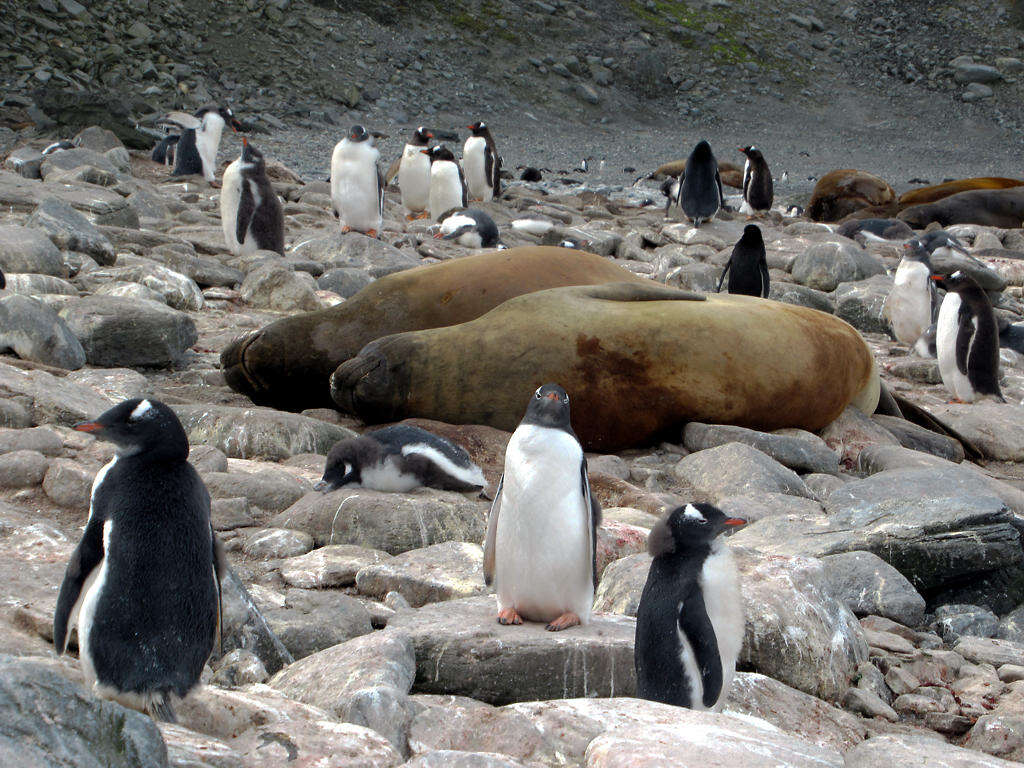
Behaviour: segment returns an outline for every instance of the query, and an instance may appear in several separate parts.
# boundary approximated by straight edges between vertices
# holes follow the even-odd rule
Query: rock
[[[392,273],[420,265],[420,260],[384,242],[355,232],[344,233],[337,232],[328,236],[306,240],[293,248],[290,253],[293,256],[313,260],[324,264],[325,271],[333,268],[346,267],[363,270],[376,279]]]
[[[397,591],[415,608],[426,604],[481,594],[489,591],[483,582],[483,551],[481,545],[464,542],[449,541],[402,553],[381,563],[364,566],[356,575],[356,585],[360,593],[381,599],[390,591]]]
[[[111,131],[96,125],[85,128],[77,134],[72,141],[77,147],[103,153],[116,149],[124,149],[124,143]]]
[[[874,414],[870,418],[884,428],[899,441],[903,448],[915,451],[928,453],[955,463],[961,462],[965,457],[964,450],[961,444],[955,439],[939,434],[901,418],[879,414]]]
[[[847,406],[838,418],[821,431],[821,437],[829,447],[840,453],[842,464],[849,469],[857,467],[860,453],[866,446],[877,445],[899,445],[899,441],[881,426],[854,406]]]
[[[526,768],[526,764],[507,756],[497,753],[471,752],[460,750],[437,750],[419,755],[403,764],[402,768]]]
[[[952,649],[970,662],[990,664],[997,668],[1004,664],[1024,665],[1024,643],[1018,643],[1008,640],[965,636],[960,638]]]
[[[994,637],[999,627],[999,619],[994,613],[981,606],[949,604],[940,606],[935,609],[932,627],[948,644],[954,643],[963,635],[988,638]]]
[[[0,659],[0,753],[5,764],[22,768],[100,768],[168,768],[167,752],[159,731],[150,718],[115,703],[99,699],[55,673],[48,665],[19,657],[2,655]]]
[[[43,180],[60,172],[85,167],[92,167],[108,173],[114,174],[118,170],[108,157],[101,152],[83,148],[74,148],[45,155],[39,168]]]
[[[43,371],[26,371],[0,362],[0,403],[9,398],[22,402],[27,408],[33,424],[56,423],[69,426],[90,418],[94,418],[110,407],[112,403],[87,386],[56,377]]]
[[[982,452],[986,458],[1001,461],[1024,462],[1024,418],[1019,407],[1013,404],[988,401],[981,401],[971,404],[947,404],[930,406],[927,410],[942,423],[948,425]]]
[[[206,735],[193,732],[172,723],[159,723],[158,727],[165,743],[168,759],[171,766],[188,768],[214,766],[218,768],[244,768],[242,756],[229,745],[221,740]]]
[[[40,485],[49,466],[49,460],[40,453],[33,451],[14,451],[0,454],[0,488],[22,488]]]
[[[872,692],[858,688],[850,688],[843,697],[842,706],[848,710],[869,718],[878,717],[894,722],[899,721],[899,715],[884,701]]]
[[[687,449],[695,452],[732,442],[746,444],[761,451],[785,466],[795,470],[806,472],[835,473],[838,469],[838,456],[816,436],[808,432],[806,438],[782,434],[766,433],[731,425],[711,425],[691,422],[684,428],[683,441]]]
[[[243,301],[257,307],[286,312],[311,311],[323,308],[316,294],[316,284],[311,276],[303,272],[296,272],[279,264],[266,264],[255,269],[248,273],[241,285],[240,291]]]
[[[331,291],[344,298],[350,298],[372,282],[373,278],[361,269],[349,267],[338,267],[324,272],[316,281],[319,289]]]
[[[249,506],[248,500],[244,497],[216,499],[211,500],[211,523],[215,531],[225,531],[247,527],[254,527],[256,523]]]
[[[63,304],[58,312],[82,345],[89,365],[108,367],[164,366],[179,361],[199,337],[193,320],[186,314],[149,300],[134,300],[112,297],[87,297]]]
[[[987,714],[979,718],[968,734],[964,747],[999,757],[1009,761],[1024,761],[1024,716],[1014,715]]]
[[[631,695],[636,687],[633,660],[634,620],[619,616],[595,615],[589,625],[551,634],[540,624],[528,622],[518,626],[502,626],[496,622],[497,607],[493,598],[477,597],[430,604],[416,611],[396,613],[383,633],[409,636],[416,651],[416,692],[460,695],[495,704],[557,697]]]
[[[128,368],[87,368],[68,374],[68,379],[90,387],[108,399],[114,402],[139,397],[153,396],[153,387],[143,374]],[[198,452],[190,455],[193,460],[203,451],[201,447]]]
[[[81,368],[86,363],[86,356],[82,346],[63,320],[47,305],[31,297],[19,295],[12,295],[0,298],[0,351],[13,351],[19,358],[69,370]]]
[[[594,610],[598,612],[614,613],[631,616],[636,615],[642,590],[647,578],[652,558],[648,553],[639,553],[627,556],[608,565],[601,577],[595,597]]]
[[[351,545],[334,545],[319,548],[303,555],[288,558],[280,564],[280,573],[285,583],[291,586],[307,589],[317,589],[355,585],[357,572],[367,566],[388,561],[392,556],[383,551]]]
[[[120,258],[118,266],[107,269],[95,270],[78,281],[94,291],[112,281],[123,281],[137,283],[144,286],[160,296],[161,301],[176,309],[193,311],[202,309],[205,303],[201,290],[195,281],[183,274],[151,261],[128,256]]]
[[[313,547],[313,540],[311,536],[300,531],[272,528],[260,530],[248,538],[243,546],[243,551],[250,557],[258,559],[277,559],[297,556],[308,553]]]
[[[828,581],[834,593],[857,616],[880,615],[910,626],[920,626],[924,620],[925,601],[909,581],[893,567],[873,553],[855,551],[821,557]]]
[[[69,459],[56,459],[50,464],[43,481],[43,489],[49,499],[60,506],[86,512],[90,507],[91,490],[94,474],[86,471],[75,462]]]
[[[50,429],[43,427],[15,429],[0,429],[0,454],[16,451],[28,451],[37,452],[49,457],[60,456],[63,451],[63,442],[58,434]]]
[[[324,719],[315,721],[303,720],[286,721],[252,729],[232,740],[231,746],[241,754],[245,768],[318,768],[322,766],[356,766],[370,768],[389,768],[401,762],[400,754],[388,741],[370,729],[351,724]]]
[[[235,688],[255,683],[264,683],[269,677],[265,667],[259,657],[247,649],[238,648],[225,655],[219,662],[212,680],[213,685],[229,688]]]
[[[791,283],[783,283],[772,279],[769,297],[775,300],[799,306],[803,306],[832,314],[835,310],[834,302],[828,293],[823,292],[802,285]]]
[[[995,636],[1001,639],[1007,639],[1017,642],[1024,643],[1024,605],[1016,608],[1001,619],[999,628]],[[2,445],[2,435],[0,435],[0,445]]]
[[[962,62],[956,65],[954,73],[954,78],[957,83],[978,83],[983,84],[996,82],[1002,79],[1002,74],[994,67],[982,64]]]
[[[1018,682],[1024,679],[1024,666],[1012,664],[1004,664],[998,668],[998,675],[1000,680],[1005,683],[1009,683]]]
[[[117,256],[111,243],[85,216],[66,202],[54,197],[48,197],[43,200],[28,219],[25,225],[44,231],[58,248],[67,251],[76,251],[88,254],[100,265],[113,265]],[[55,155],[63,155],[68,153],[60,152]]]
[[[333,544],[354,544],[396,554],[446,541],[483,541],[488,504],[471,500],[458,493],[424,488],[408,494],[387,493],[364,489],[343,489],[326,494],[314,493],[308,494],[270,521],[269,525],[305,531],[313,536],[318,546]]]
[[[230,499],[244,497],[250,505],[268,513],[276,513],[288,508],[308,492],[308,484],[284,473],[279,473],[204,472],[201,476],[213,499]],[[290,528],[286,525],[273,525],[278,528]]]
[[[352,596],[333,590],[316,591],[291,589],[286,591],[283,606],[267,606],[265,614],[269,626],[295,659],[300,659],[368,633],[372,631],[371,618],[367,610],[361,602]]]
[[[977,752],[948,744],[943,740],[915,734],[899,735],[878,735],[855,747],[845,754],[845,768],[877,768],[880,764],[892,768],[920,768],[924,766],[943,768],[1011,768],[1015,763],[983,755]]]
[[[36,296],[46,294],[53,294],[73,296],[80,296],[77,288],[67,281],[50,275],[32,274],[24,274],[6,273],[5,277],[7,285],[6,289],[9,293]]]
[[[697,452],[682,459],[673,470],[676,476],[710,498],[712,502],[728,496],[752,492],[775,492],[808,498],[813,496],[801,479],[792,471],[760,451],[743,443],[733,442]]]
[[[606,521],[597,528],[596,565],[596,571],[599,579],[609,564],[629,555],[647,551],[647,540],[651,525],[650,523],[642,527],[629,524]]]
[[[881,274],[855,282],[842,282],[836,287],[835,294],[836,315],[863,333],[874,333],[889,334],[890,324],[883,314],[883,306],[892,288],[893,280],[886,275]]]
[[[246,408],[218,405],[182,405],[173,407],[192,443],[215,446],[229,457],[246,459],[258,457],[274,460],[282,460],[299,453],[315,453],[326,456],[332,446],[340,440],[355,436],[354,432],[346,428],[308,417],[261,407]]]
[[[45,274],[60,277],[67,276],[60,251],[46,235],[37,229],[14,225],[0,225],[0,269],[4,272]]]
[[[819,290],[829,292],[835,290],[840,283],[863,280],[873,275],[884,274],[885,270],[881,262],[865,250],[853,244],[834,242],[812,244],[794,260],[791,271],[794,280],[803,285]]]

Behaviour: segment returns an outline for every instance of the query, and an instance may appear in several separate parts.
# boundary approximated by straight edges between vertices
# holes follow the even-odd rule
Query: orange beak
[[[247,146],[247,138],[245,137],[243,137],[243,146]]]
[[[425,135],[428,139],[432,139],[434,138],[434,134],[430,133],[426,133]]]
[[[430,150],[420,150],[421,153],[427,155],[429,155],[430,154]]]
[[[551,392],[545,397],[554,401],[558,401],[560,399],[557,393],[553,392]]]
[[[747,521],[745,519],[737,518],[727,518],[724,522],[725,525],[730,526],[742,526],[747,524]]]
[[[74,425],[73,429],[77,431],[87,432],[91,433],[103,430],[105,426],[97,422],[82,422]]]
[[[932,275],[930,280],[937,281],[942,281],[945,277],[941,275]]]

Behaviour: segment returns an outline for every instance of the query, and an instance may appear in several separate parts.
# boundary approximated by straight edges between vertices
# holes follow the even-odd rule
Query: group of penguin
[[[69,649],[75,629],[81,667],[95,693],[166,721],[175,720],[174,704],[196,687],[221,631],[221,583],[227,560],[210,522],[210,494],[188,459],[189,442],[177,415],[165,404],[150,398],[128,400],[73,428],[114,443],[116,456],[99,471],[92,486],[87,524],[67,566],[54,614],[53,637],[58,654]],[[585,454],[570,424],[569,395],[557,384],[544,384],[531,396],[523,419],[508,442],[503,472],[489,512],[484,554],[484,580],[496,590],[499,623],[545,622],[547,630],[558,631],[589,622],[597,582],[596,551],[601,509],[590,488]],[[730,518],[709,504],[688,504],[673,510],[650,531],[649,547],[653,560],[637,613],[635,656],[638,697],[706,710],[720,705],[729,688],[743,636],[742,607],[735,567],[719,534],[746,521]],[[337,443],[329,453],[319,491],[360,486],[398,493],[422,486],[462,491],[482,491],[488,483],[462,447],[418,427],[398,424]]]

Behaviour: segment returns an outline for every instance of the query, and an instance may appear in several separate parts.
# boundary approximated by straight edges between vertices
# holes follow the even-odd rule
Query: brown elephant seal
[[[743,168],[727,161],[717,163],[722,184],[742,190]],[[663,164],[647,177],[647,179],[661,181],[671,177],[678,178],[685,170],[687,159],[682,159]]]
[[[544,246],[530,246],[483,253],[394,273],[373,282],[344,303],[330,308],[281,319],[228,345],[221,354],[221,366],[229,387],[250,397],[254,402],[292,411],[333,404],[329,396],[328,378],[338,365],[358,353],[368,342],[388,334],[455,324],[477,318],[513,296],[553,287],[639,280],[643,279],[599,256],[579,250]]]
[[[961,192],[931,203],[912,206],[899,212],[898,217],[916,229],[922,229],[934,221],[944,227],[956,224],[974,224],[1008,229],[1021,227],[1024,222],[1024,186],[1005,189],[983,189]]]
[[[874,207],[873,216],[895,215],[896,211],[895,205],[896,195],[891,186],[879,177],[864,171],[849,169],[842,169],[829,172],[820,178],[813,189],[811,199],[807,209],[807,214],[813,221],[828,222],[837,221],[863,208]]]
[[[483,424],[511,432],[522,417],[522,401],[542,382],[559,382],[573,398],[573,427],[586,449],[604,451],[649,443],[661,437],[675,435],[687,421],[734,424],[765,430],[792,426],[817,431],[835,419],[851,401],[870,414],[878,401],[878,380],[872,354],[857,331],[834,316],[806,308],[745,296],[692,294],[650,282],[550,289],[511,299],[480,318],[460,325],[392,335],[376,340],[338,368],[331,379],[331,393],[339,407],[370,423],[417,417],[456,423]]]
[[[1024,181],[1005,177],[977,177],[975,178],[961,179],[911,190],[900,196],[898,200],[898,204],[901,210],[907,207],[931,203],[960,192],[983,189],[1006,189],[1024,185]]]

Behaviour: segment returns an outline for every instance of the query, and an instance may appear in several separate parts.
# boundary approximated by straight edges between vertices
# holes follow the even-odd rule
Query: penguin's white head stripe
[[[148,399],[143,399],[131,413],[129,419],[133,421],[140,419],[154,407]]]
[[[955,279],[959,279],[963,276],[963,272],[960,270],[958,270],[953,273],[952,272],[951,278]]]
[[[684,510],[684,516],[697,522],[706,523],[706,519],[702,513],[691,504],[687,504]]]
[[[351,471],[353,466],[349,463],[347,461],[344,465],[344,469],[343,476],[347,476]]]

